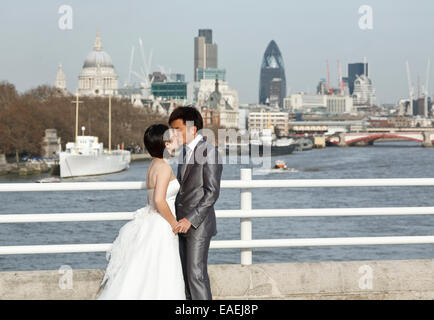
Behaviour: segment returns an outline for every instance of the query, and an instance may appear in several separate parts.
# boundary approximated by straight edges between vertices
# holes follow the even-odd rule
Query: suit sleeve
[[[213,146],[209,149],[208,147],[206,161],[203,165],[203,184],[204,194],[197,207],[194,208],[186,217],[192,225],[193,227],[197,229],[209,213],[219,196],[220,190],[220,184],[223,166],[218,150]]]

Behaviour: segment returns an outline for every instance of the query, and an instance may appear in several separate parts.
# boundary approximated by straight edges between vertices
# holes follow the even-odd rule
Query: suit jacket
[[[208,142],[203,138],[197,144],[185,168],[182,163],[178,165],[178,170],[177,177],[180,184],[180,189],[176,197],[175,203],[177,219],[187,218],[192,225],[186,234],[179,235],[191,235],[196,238],[211,237],[217,234],[214,205],[219,196],[221,176],[223,168],[221,158],[216,147]]]

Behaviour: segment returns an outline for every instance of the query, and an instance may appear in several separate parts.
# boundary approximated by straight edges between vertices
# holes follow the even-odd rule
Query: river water
[[[331,147],[300,152],[272,159],[283,159],[289,167],[296,168],[296,172],[274,173],[254,175],[252,179],[408,178],[434,178],[434,149],[420,147],[417,142],[381,142],[369,147],[351,147],[347,148]],[[434,216],[425,215],[413,216],[398,216],[261,218],[253,219],[253,239],[286,238],[353,237],[434,235]],[[355,188],[302,188],[280,189],[274,188],[253,190],[253,208],[309,208],[434,206],[434,187],[359,187]],[[146,190],[129,191],[88,191],[0,193],[0,214],[133,211],[145,205]],[[338,246],[253,249],[253,263],[364,260],[434,258],[434,245],[383,245],[379,246]],[[64,244],[83,243],[100,243],[113,242],[119,229],[126,221],[106,222],[75,222],[0,224],[0,246],[13,245]],[[0,256],[0,271],[21,270],[40,270],[57,269],[63,265],[68,265],[74,269],[95,268],[106,268],[105,253],[72,253],[70,254],[12,255]],[[67,181],[144,181],[149,161],[133,162],[127,171],[104,176],[68,179]],[[240,219],[217,219],[218,234],[212,240],[231,240],[240,239]],[[240,263],[240,249],[210,249],[209,264]],[[240,209],[240,191],[236,189],[223,189],[215,209]],[[252,166],[244,164],[226,164],[223,171],[223,179],[240,179],[240,168]],[[34,177],[22,177],[0,176],[0,183],[32,183],[43,176]]]

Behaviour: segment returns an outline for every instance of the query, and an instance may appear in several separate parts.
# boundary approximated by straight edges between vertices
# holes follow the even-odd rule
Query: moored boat
[[[76,127],[75,142],[69,142],[66,144],[65,151],[59,153],[60,176],[63,178],[70,177],[88,176],[114,173],[128,169],[131,161],[131,152],[123,148],[115,150],[111,150],[111,96],[109,96],[109,147],[107,151],[103,147],[103,143],[98,141],[98,137],[94,136],[84,136],[85,126],[82,127],[82,135],[78,136],[78,107],[80,102],[76,94]]]
[[[120,149],[108,151],[103,149],[103,143],[98,143],[98,137],[92,136],[77,136],[77,143],[71,142],[67,143],[65,151],[59,154],[60,174],[61,178],[107,174],[121,171],[129,168],[131,157],[130,151]]]

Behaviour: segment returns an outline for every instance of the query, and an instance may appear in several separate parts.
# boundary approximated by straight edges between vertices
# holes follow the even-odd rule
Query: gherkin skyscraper
[[[259,94],[259,103],[263,104],[267,103],[271,104],[278,103],[279,107],[283,108],[283,100],[286,95],[286,80],[283,60],[279,49],[275,41],[273,40],[268,44],[263,57],[260,73]]]

